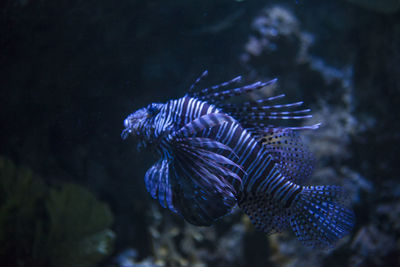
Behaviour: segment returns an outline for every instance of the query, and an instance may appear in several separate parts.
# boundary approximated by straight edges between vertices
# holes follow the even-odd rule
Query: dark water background
[[[378,6],[366,7],[343,0],[261,1],[208,0],[200,1],[121,0],[117,1],[71,0],[5,0],[0,3],[0,177],[2,181],[0,192],[0,266],[338,266],[400,266],[400,185],[399,181],[400,101],[400,8],[396,1],[369,1]],[[319,160],[312,183],[341,185],[349,191],[357,219],[354,231],[333,250],[322,251],[305,248],[290,234],[267,236],[254,231],[239,211],[225,218],[210,228],[198,228],[188,225],[168,211],[162,210],[146,191],[142,177],[155,159],[150,153],[137,153],[133,140],[121,141],[122,120],[131,112],[152,102],[162,102],[182,96],[197,77],[206,68],[210,74],[203,86],[219,83],[241,74],[249,82],[279,77],[279,92],[288,94],[288,100],[303,100],[314,110],[315,120],[324,122],[322,129],[304,137]],[[55,223],[47,202],[72,184],[103,208],[96,216],[109,218],[103,225],[93,226],[83,217],[92,211],[90,207],[75,218],[74,212],[83,205],[73,193],[62,199],[70,213]],[[24,191],[12,183],[24,177],[22,169],[33,172],[32,185],[38,180],[42,181],[40,197],[25,197],[37,194],[35,187],[27,186]],[[89,239],[94,248],[89,253],[83,252]],[[48,237],[53,228],[59,229],[57,239]],[[71,227],[56,226],[71,217]],[[263,26],[253,24],[257,18],[264,18]],[[19,201],[8,200],[20,194]],[[107,249],[100,250],[101,244],[106,244]]]

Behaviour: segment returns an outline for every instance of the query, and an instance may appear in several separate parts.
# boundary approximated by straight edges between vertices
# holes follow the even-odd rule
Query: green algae
[[[15,166],[10,160],[0,157],[0,261],[3,266],[93,266],[112,252],[112,246],[115,235],[110,229],[113,219],[112,213],[107,205],[97,200],[93,194],[81,186],[67,183],[56,187],[48,186],[41,178],[34,175],[29,169]]]

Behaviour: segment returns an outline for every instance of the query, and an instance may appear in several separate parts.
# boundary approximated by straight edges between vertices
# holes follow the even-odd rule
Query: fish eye
[[[126,119],[124,121],[124,126],[127,128],[129,125],[129,121],[130,120]]]

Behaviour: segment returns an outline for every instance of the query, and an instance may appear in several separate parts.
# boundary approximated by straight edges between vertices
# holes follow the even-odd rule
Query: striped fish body
[[[231,170],[241,174],[241,180],[236,179],[232,179],[228,181],[235,189],[234,193],[240,207],[249,215],[257,229],[262,230],[268,233],[284,230],[288,225],[288,221],[291,210],[291,205],[296,196],[301,192],[302,187],[285,178],[280,171],[280,168],[270,152],[262,146],[262,144],[236,121],[228,122],[209,128],[197,133],[198,136],[210,138],[219,142],[231,148],[237,158],[231,155],[230,160],[236,160],[236,163],[242,168],[234,167]],[[200,117],[210,114],[223,112],[215,106],[194,98],[186,96],[180,99],[171,101],[166,104],[157,121],[160,126],[158,132],[162,132],[165,127],[161,125],[170,125],[176,122],[174,129],[178,129]],[[262,198],[263,207],[258,207],[259,211],[265,211],[262,213],[251,209],[257,205],[251,203],[255,200]],[[259,216],[265,216],[264,220],[259,221]]]
[[[130,115],[124,122],[126,128],[121,135],[124,139],[129,133],[137,136],[142,146],[154,146],[162,158],[148,170],[145,177],[146,186],[153,198],[158,199],[161,205],[177,213],[191,223],[197,225],[210,225],[218,218],[227,214],[237,203],[250,218],[256,228],[267,233],[279,232],[290,227],[303,243],[310,246],[329,247],[350,231],[354,220],[352,212],[345,207],[341,200],[343,194],[338,186],[304,186],[300,185],[310,174],[312,157],[302,145],[294,131],[300,127],[260,127],[260,120],[279,118],[286,119],[306,118],[297,114],[310,110],[287,112],[279,109],[295,106],[299,103],[280,105],[260,106],[249,102],[238,108],[222,104],[222,100],[258,89],[267,84],[258,82],[248,86],[223,91],[219,89],[236,82],[237,77],[231,81],[163,104],[153,104]],[[271,98],[266,101],[275,100]]]

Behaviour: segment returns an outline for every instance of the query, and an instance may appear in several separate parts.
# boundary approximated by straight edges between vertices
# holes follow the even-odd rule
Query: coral
[[[137,260],[138,254],[136,250],[129,248],[119,253],[113,261],[113,265],[111,266],[126,267],[162,267],[162,265],[154,262],[155,261],[151,258],[147,258],[143,260],[139,261]]]
[[[347,88],[352,88],[353,68],[351,58],[351,52],[340,62],[336,59],[330,59],[332,63],[328,62],[325,54],[316,56],[314,47],[319,45],[316,39],[317,33],[312,33],[304,29],[295,13],[289,9],[278,5],[267,7],[260,12],[258,16],[254,18],[252,25],[252,30],[244,49],[241,59],[251,75],[258,78],[263,77],[264,79],[279,75],[280,86],[285,90],[284,92],[294,97],[298,96],[301,97],[303,92],[307,92],[317,98],[323,92],[330,92]],[[313,81],[311,88],[310,81]],[[312,102],[317,101],[314,98]]]
[[[302,132],[302,139],[310,149],[318,160],[313,175],[307,183],[314,184],[334,184],[342,186],[349,196],[349,203],[353,206],[360,201],[362,194],[373,192],[373,184],[356,170],[349,166],[348,159],[353,155],[350,147],[354,138],[373,125],[373,120],[358,117],[354,112],[353,93],[353,78],[352,71],[337,71],[322,61],[318,60],[321,64],[317,67],[312,67],[317,60],[313,57],[309,57],[311,60],[309,66],[323,78],[326,84],[331,84],[334,82],[339,89],[340,94],[336,97],[341,100],[334,104],[329,103],[323,99],[319,100],[313,112],[313,121],[303,122],[308,125],[322,121],[322,126],[317,131],[306,131]],[[279,266],[325,266],[324,261],[331,258],[335,253],[340,253],[348,248],[353,241],[350,236],[345,237],[336,245],[334,249],[326,251],[317,251],[303,246],[289,234],[285,233],[283,234],[269,237],[269,241],[272,253],[271,261]]]
[[[383,232],[379,230],[376,226],[372,225],[368,225],[361,228],[357,233],[352,241],[351,248],[355,251],[354,255],[350,259],[351,266],[365,266],[372,263],[377,266],[382,266],[383,262],[384,264],[383,258],[395,250],[396,242],[394,237]]]
[[[340,185],[348,192],[350,205],[354,206],[361,201],[363,195],[374,192],[374,184],[350,164],[349,159],[353,156],[352,143],[359,135],[372,128],[375,122],[373,118],[366,116],[359,116],[355,111],[356,102],[354,98],[355,93],[353,63],[349,61],[335,66],[329,64],[327,60],[323,57],[311,54],[311,48],[317,44],[313,37],[319,34],[305,32],[294,13],[282,7],[274,6],[263,10],[253,23],[253,32],[245,48],[245,53],[242,58],[250,71],[258,76],[270,77],[274,73],[279,73],[280,82],[286,93],[287,87],[294,91],[289,94],[294,95],[298,92],[313,92],[309,81],[302,79],[303,76],[313,81],[312,88],[318,88],[314,95],[319,97],[313,107],[313,121],[303,122],[307,125],[321,122],[322,126],[316,131],[303,131],[302,138],[318,160],[313,175],[307,183],[312,184],[335,184]],[[347,250],[354,249],[352,236],[348,236],[340,241],[334,249],[326,251],[318,251],[302,246],[289,232],[277,235],[272,235],[268,237],[271,252],[270,261],[278,266],[329,266],[328,262],[333,255],[342,253]],[[269,68],[263,67],[263,62],[269,62]],[[277,57],[286,63],[277,62]],[[334,97],[327,92],[336,92]],[[266,91],[264,96],[269,96]]]
[[[0,157],[0,194],[1,198],[0,213],[0,261],[6,266],[93,266],[110,253],[114,237],[114,233],[109,228],[113,219],[112,215],[107,205],[98,201],[90,192],[80,186],[72,184],[64,184],[59,188],[50,187],[44,183],[42,179],[34,175],[27,169],[15,166],[11,161]]]
[[[299,22],[292,12],[280,6],[272,6],[274,7],[264,9],[259,16],[254,19],[252,27],[254,32],[250,37],[245,47],[246,53],[243,54],[242,59],[244,62],[248,62],[252,57],[257,57],[264,53],[273,53],[280,49],[290,48],[292,46],[297,46],[299,43],[299,48],[295,56],[295,61],[301,63],[307,60],[308,49],[314,40],[313,36],[309,33],[300,30]]]
[[[374,196],[370,195],[372,204],[368,205],[369,215],[371,219],[367,221],[361,221],[362,225],[355,235],[351,243],[351,248],[353,252],[349,261],[351,266],[381,266],[389,262],[398,262],[398,257],[400,249],[399,237],[400,229],[400,205],[399,201],[400,193],[400,187],[398,182],[388,181],[383,181],[380,190],[376,190]]]
[[[244,252],[244,238],[247,232],[245,224],[241,223],[227,223],[225,229],[222,231],[215,226],[207,227],[198,227],[182,221],[168,213],[161,213],[160,209],[157,205],[153,205],[149,214],[151,221],[149,228],[153,251],[152,256],[139,261],[135,252],[131,251],[120,255],[114,259],[114,263],[118,266],[191,266],[199,267],[210,266],[237,266],[243,264]]]

